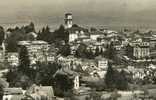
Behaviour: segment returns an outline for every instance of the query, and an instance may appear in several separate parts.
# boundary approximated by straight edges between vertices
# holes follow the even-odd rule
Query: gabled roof
[[[53,88],[52,86],[39,86],[35,84],[33,84],[27,91],[26,93],[29,95],[30,95],[34,94],[35,89],[38,89],[38,91],[40,95],[45,94],[50,97],[54,97],[54,93]]]
[[[95,32],[91,32],[90,35],[106,35],[102,32],[98,31],[93,31]]]
[[[40,90],[38,91],[41,91],[45,93],[50,97],[54,97],[54,92],[52,86],[40,86]]]
[[[23,94],[23,92],[22,88],[4,88],[4,94]]]

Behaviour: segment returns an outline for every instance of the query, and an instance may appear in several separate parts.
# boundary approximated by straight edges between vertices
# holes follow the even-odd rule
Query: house
[[[1,100],[22,100],[23,97],[24,99],[24,94],[22,88],[4,88],[3,95],[3,99]]]
[[[69,42],[73,42],[78,39],[85,38],[89,37],[88,30],[79,26],[73,26],[70,28],[66,29],[66,30],[69,34]]]
[[[9,65],[14,66],[18,66],[19,64],[19,54],[16,52],[8,52],[6,58],[7,61]]]
[[[95,60],[83,59],[82,61],[82,65],[81,66],[83,71],[85,71],[89,66],[90,68],[88,69],[93,68],[97,68],[97,64]],[[89,72],[90,72],[90,71],[89,70]]]
[[[146,76],[145,71],[143,68],[134,68],[133,66],[129,66],[128,69],[129,72],[133,74],[132,75],[133,79],[142,79]]]
[[[150,46],[148,42],[133,42],[135,43],[130,43],[127,48],[128,52],[127,50],[128,54],[128,56],[132,58],[139,59],[145,59],[150,57],[150,47],[148,46]]]
[[[90,35],[90,39],[92,40],[96,40],[100,37],[103,37],[104,35],[104,33],[99,31],[93,31],[95,32],[91,32]]]
[[[35,84],[33,84],[26,92],[26,96],[31,97],[32,100],[56,100],[56,96],[55,98],[54,93],[52,86],[38,86]]]
[[[28,53],[30,61],[30,65],[36,64],[36,62],[46,62],[52,58],[48,58],[49,56],[48,55],[50,54],[49,49],[50,49],[50,45],[46,42],[45,41],[41,41],[37,40],[39,41],[19,41],[18,44],[19,51],[18,49],[19,53],[23,47],[27,47],[26,48],[28,51]]]
[[[88,29],[83,28],[75,24],[73,26],[73,22],[71,21],[73,21],[72,14],[70,13],[66,13],[65,16],[65,21],[64,19],[66,32],[69,34],[69,42],[73,42],[78,39],[84,37],[86,38],[87,37],[86,33],[88,33]]]
[[[155,37],[150,39],[150,44],[151,52],[155,52],[156,44],[156,38]]]
[[[103,70],[107,70],[108,66],[108,60],[106,58],[98,57],[96,59],[97,63],[97,67]]]

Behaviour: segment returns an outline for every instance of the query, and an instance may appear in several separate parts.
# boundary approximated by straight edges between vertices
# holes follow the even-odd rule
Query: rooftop
[[[4,94],[23,94],[23,92],[22,88],[4,88]]]
[[[41,41],[37,40],[39,41],[20,41],[19,40],[18,45],[29,45],[34,44],[35,46],[35,44],[39,45],[40,44],[49,44],[47,42],[43,41],[39,40]]]

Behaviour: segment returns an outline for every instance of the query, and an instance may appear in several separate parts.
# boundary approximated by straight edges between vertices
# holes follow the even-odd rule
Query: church
[[[86,39],[90,39],[88,29],[83,28],[75,24],[73,24],[72,20],[73,22],[72,14],[70,13],[66,13],[65,16],[65,20],[64,18],[65,24],[65,28],[66,30],[69,34],[69,41],[70,43],[73,42],[80,40]]]

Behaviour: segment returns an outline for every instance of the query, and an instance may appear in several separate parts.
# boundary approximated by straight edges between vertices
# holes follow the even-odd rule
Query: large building
[[[64,18],[65,24],[65,26],[64,26],[66,30],[69,34],[69,42],[73,42],[80,39],[83,40],[89,39],[88,29],[83,28],[75,24],[73,25],[72,19],[73,21],[72,16],[72,14],[70,13],[66,13],[65,16],[65,20]]]
[[[89,37],[88,30],[84,28],[77,26],[72,26],[71,28],[67,29],[67,30],[69,34],[69,42],[72,42],[80,40],[89,39]]]
[[[19,47],[19,53],[22,47],[26,47],[27,48],[30,61],[30,65],[36,64],[36,62],[48,62],[48,61],[49,56],[52,56],[48,53],[51,53],[49,51],[50,47],[48,43],[44,41],[19,41],[18,45]]]
[[[145,42],[140,42],[142,43],[138,42],[140,43],[132,43],[128,46],[127,50],[128,56],[136,59],[145,59],[150,57],[150,48],[149,43]]]
[[[18,66],[19,64],[19,54],[16,52],[8,52],[6,55],[6,59],[9,65],[12,66]]]

